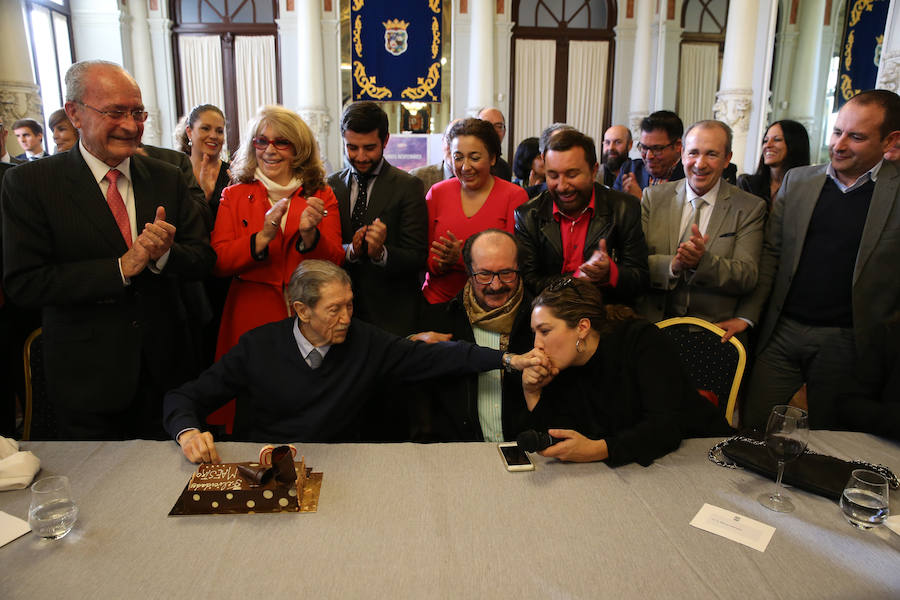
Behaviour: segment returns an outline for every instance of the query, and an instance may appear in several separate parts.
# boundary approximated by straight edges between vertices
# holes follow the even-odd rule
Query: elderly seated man
[[[164,424],[191,462],[219,462],[211,433],[199,431],[205,416],[236,396],[235,434],[242,439],[270,442],[358,440],[358,417],[369,392],[378,379],[412,382],[445,375],[465,375],[500,368],[516,370],[548,361],[532,355],[514,355],[464,342],[428,344],[398,337],[353,318],[353,294],[348,273],[327,261],[307,260],[297,267],[289,283],[288,294],[295,317],[262,326],[243,334],[237,345],[198,378],[166,394],[164,401]]]

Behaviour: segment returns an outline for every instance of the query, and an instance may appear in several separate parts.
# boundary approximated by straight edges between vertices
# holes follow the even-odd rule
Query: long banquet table
[[[603,464],[566,464],[536,456],[535,472],[506,473],[494,444],[298,444],[309,466],[325,473],[317,513],[173,517],[166,516],[194,470],[172,442],[23,442],[43,461],[40,476],[69,475],[80,512],[75,529],[64,539],[52,543],[28,534],[0,548],[0,598],[204,598],[208,597],[417,598],[900,598],[900,537],[885,528],[865,533],[846,524],[836,503],[798,490],[788,490],[798,509],[792,514],[777,514],[760,507],[755,498],[774,483],[748,471],[723,468],[706,460],[715,438],[683,441],[681,448],[646,468],[636,465],[612,469]],[[777,530],[764,553],[689,526],[689,522],[706,502],[775,526]],[[813,431],[809,447],[821,453],[885,464],[900,474],[900,445],[865,434]],[[0,492],[0,510],[27,519],[29,491]],[[218,445],[223,462],[253,460],[258,444],[226,443]],[[894,515],[900,503],[892,501]]]

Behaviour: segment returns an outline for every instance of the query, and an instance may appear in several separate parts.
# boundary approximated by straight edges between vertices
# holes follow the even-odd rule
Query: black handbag
[[[782,482],[790,485],[836,501],[839,500],[853,470],[861,468],[877,472],[886,478],[891,488],[896,490],[900,485],[896,476],[888,467],[858,460],[848,461],[806,450],[797,460],[786,462]],[[717,464],[731,468],[743,467],[775,480],[777,476],[777,463],[766,447],[765,442],[744,436],[734,436],[715,445],[709,452],[709,459]]]

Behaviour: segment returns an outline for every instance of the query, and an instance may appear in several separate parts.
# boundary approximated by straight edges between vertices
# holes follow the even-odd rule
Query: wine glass
[[[774,492],[761,494],[757,500],[765,507],[777,512],[793,512],[794,506],[790,500],[781,493],[783,473],[785,462],[797,459],[801,456],[807,445],[809,432],[808,415],[806,411],[789,405],[778,405],[773,408],[768,420],[765,437],[766,445],[770,453],[777,462],[777,477]]]

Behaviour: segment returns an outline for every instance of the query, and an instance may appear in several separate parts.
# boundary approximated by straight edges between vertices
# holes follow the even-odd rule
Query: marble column
[[[32,74],[30,61],[27,56],[28,46],[26,35],[26,27],[20,2],[0,1],[0,55],[8,59],[0,62],[0,114],[9,133],[6,140],[8,153],[13,156],[22,152],[11,130],[11,125],[18,119],[28,117],[43,122],[42,102]],[[12,60],[11,57],[19,57],[24,60]]]
[[[468,80],[469,85],[468,90],[467,113],[472,116],[476,116],[478,109],[494,105],[494,17],[495,3],[491,0],[473,0],[469,3],[468,8],[471,18],[471,35],[469,51]]]
[[[715,118],[724,122],[731,127],[734,137],[732,147],[733,154],[732,162],[740,166],[744,163],[752,107],[753,87],[753,70],[747,67],[747,58],[755,55],[755,28],[748,25],[757,23],[757,8],[753,2],[734,2],[729,8],[720,86],[713,109]]]
[[[149,115],[144,127],[143,142],[152,145],[160,145],[161,141],[160,115],[154,66],[148,17],[147,6],[144,0],[131,1],[126,5],[130,14],[131,46],[133,70],[133,74],[141,90],[143,103]],[[190,106],[184,109],[189,110]]]
[[[798,19],[800,24],[796,57],[790,90],[788,116],[804,125],[808,132],[812,147],[815,148],[819,139],[816,126],[816,116],[822,108],[817,104],[819,86],[819,65],[825,13],[825,0],[806,0],[801,3]]]
[[[628,118],[628,125],[636,141],[640,136],[640,121],[649,114],[649,86],[651,75],[650,65],[651,53],[651,27],[653,19],[653,3],[649,0],[635,0],[635,19],[636,23],[634,57],[632,70],[631,95]]]
[[[628,120],[630,93],[632,78],[633,55],[635,47],[636,26],[633,19],[627,19],[622,15],[618,24],[614,28],[616,46],[612,94],[612,124],[626,124]]]
[[[310,128],[318,141],[320,152],[324,160],[327,147],[327,134],[331,120],[326,107],[326,99],[323,48],[321,0],[297,0],[295,5],[297,28],[297,52],[296,57],[297,83],[297,111]]]

